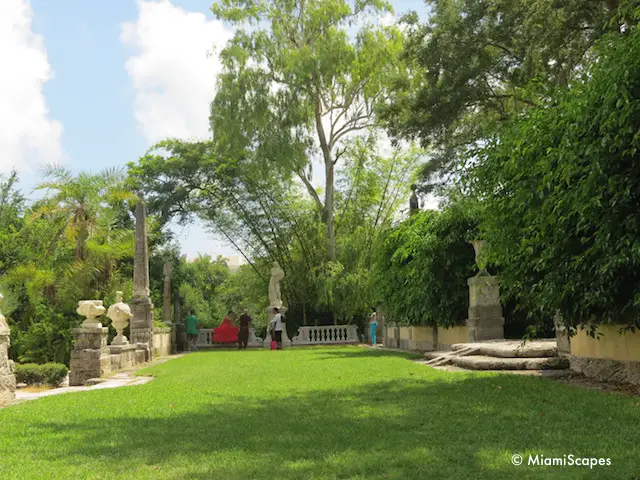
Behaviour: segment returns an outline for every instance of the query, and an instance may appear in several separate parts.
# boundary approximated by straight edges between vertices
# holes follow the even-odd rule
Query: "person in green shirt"
[[[188,343],[189,350],[198,350],[196,345],[199,331],[199,323],[195,315],[193,309],[186,318],[186,331]]]

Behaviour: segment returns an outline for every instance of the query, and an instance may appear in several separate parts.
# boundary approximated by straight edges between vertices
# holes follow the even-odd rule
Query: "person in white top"
[[[370,333],[371,345],[374,346],[376,345],[376,331],[378,324],[378,319],[377,312],[375,307],[372,307],[372,313],[370,317],[369,323],[370,327]]]
[[[277,344],[277,349],[282,349],[282,332],[285,327],[285,323],[283,320],[278,308],[274,308],[274,316],[271,321],[274,334],[272,338],[274,338]]]

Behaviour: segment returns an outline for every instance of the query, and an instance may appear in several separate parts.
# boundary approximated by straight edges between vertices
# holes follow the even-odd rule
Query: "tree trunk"
[[[85,259],[85,243],[88,237],[88,233],[84,227],[81,227],[77,234],[75,250],[75,257],[76,261],[83,260]]]
[[[322,122],[322,104],[320,95],[317,95],[316,100],[315,119],[319,142],[323,155],[325,166],[325,178],[326,182],[325,189],[324,220],[326,224],[327,238],[327,253],[328,259],[334,261],[336,258],[335,244],[334,213],[334,164],[331,151],[331,147],[327,140]]]
[[[334,166],[332,161],[326,166],[325,209],[325,213],[327,236],[327,255],[329,259],[333,261],[336,259],[335,238],[334,215]]]

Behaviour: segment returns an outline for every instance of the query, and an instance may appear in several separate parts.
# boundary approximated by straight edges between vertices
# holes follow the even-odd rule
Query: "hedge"
[[[69,369],[63,364],[55,363],[38,364],[32,363],[25,364],[16,364],[15,369],[16,379],[18,383],[25,383],[28,385],[41,385],[46,384],[55,387],[61,386],[66,377]]]

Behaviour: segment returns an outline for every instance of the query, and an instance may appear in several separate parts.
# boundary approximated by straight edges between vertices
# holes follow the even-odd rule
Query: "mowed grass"
[[[632,479],[640,477],[640,405],[637,398],[584,390],[544,379],[509,375],[444,373],[410,361],[406,355],[353,347],[294,349],[279,351],[221,351],[193,353],[141,371],[157,378],[147,385],[58,395],[0,410],[0,479],[110,479],[114,478],[201,479],[421,479],[572,478]],[[612,466],[588,467],[513,466],[510,459],[516,454],[539,454],[552,458],[572,454],[582,457],[611,457]]]

